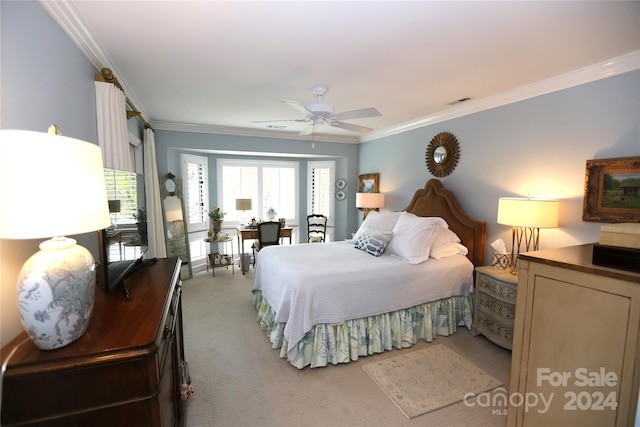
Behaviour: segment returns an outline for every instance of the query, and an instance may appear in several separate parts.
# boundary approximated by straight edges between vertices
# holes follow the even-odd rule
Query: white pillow
[[[468,255],[468,249],[460,243],[454,242],[450,242],[437,246],[433,245],[430,250],[429,256],[435,259],[439,259],[444,258],[455,255]]]
[[[435,239],[439,226],[448,228],[448,224],[442,218],[436,217],[420,217],[403,211],[393,229],[393,235],[385,251],[411,264],[418,264],[425,261],[429,258],[430,249]]]
[[[438,227],[434,243],[433,242],[432,248],[434,248],[443,245],[447,245],[450,243],[457,243],[461,242],[459,236],[454,232],[448,228],[442,227]]]
[[[356,240],[361,236],[363,232],[369,229],[374,229],[383,233],[391,233],[402,212],[396,212],[382,213],[375,211],[370,211],[360,227],[354,236],[352,240]]]

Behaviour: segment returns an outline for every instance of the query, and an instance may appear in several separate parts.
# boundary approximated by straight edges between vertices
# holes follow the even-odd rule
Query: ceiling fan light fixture
[[[304,114],[304,118],[284,120],[277,121],[289,121],[310,123],[299,135],[307,135],[314,132],[315,126],[326,125],[362,134],[370,132],[372,128],[366,127],[345,122],[342,120],[358,119],[382,116],[377,109],[373,107],[350,111],[334,114],[333,106],[326,104],[322,102],[322,96],[328,91],[326,86],[319,85],[312,88],[312,92],[317,98],[316,102],[306,105],[296,101],[282,99],[281,101],[300,113]]]
[[[310,111],[318,115],[330,115],[334,113],[334,111],[333,107],[327,104],[319,103],[314,103],[306,105],[306,108]]]

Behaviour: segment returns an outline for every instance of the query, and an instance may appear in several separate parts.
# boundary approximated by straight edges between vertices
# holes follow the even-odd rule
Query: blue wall
[[[489,110],[360,144],[360,170],[364,173],[380,173],[380,191],[386,193],[386,210],[400,210],[407,206],[416,189],[421,188],[432,176],[425,165],[425,151],[430,141],[438,132],[447,131],[457,136],[462,156],[453,173],[441,179],[444,185],[455,192],[462,207],[472,216],[487,223],[487,244],[501,237],[510,246],[511,238],[510,227],[496,224],[498,198],[504,196],[556,197],[561,199],[560,228],[541,230],[540,244],[542,248],[564,246],[598,241],[600,224],[581,221],[582,215],[586,159],[640,156],[640,71],[634,71]],[[491,251],[487,245],[487,262],[490,262]]]
[[[358,213],[355,209],[355,195],[358,184],[358,157],[359,145],[353,144],[302,141],[240,136],[218,135],[200,133],[157,130],[155,136],[159,177],[169,172],[180,175],[180,154],[187,153],[209,157],[209,195],[211,205],[216,204],[217,197],[216,158],[238,158],[298,161],[300,165],[300,197],[299,202],[300,216],[305,218],[307,202],[305,189],[307,182],[307,162],[313,160],[336,160],[336,179],[344,178],[347,182],[347,198],[341,201],[336,200],[335,239],[339,240],[344,238],[357,228]],[[211,153],[215,149],[215,154]]]
[[[51,124],[57,124],[66,136],[97,143],[94,81],[96,70],[83,54],[38,2],[32,1],[26,2],[0,1],[0,52],[2,56],[0,63],[0,129],[18,129],[45,132]],[[38,250],[41,239],[24,241],[0,240],[0,344],[4,345],[22,330],[17,310],[15,289],[18,272],[24,262]],[[94,232],[89,235],[73,236],[81,244],[89,249],[97,257],[97,238]],[[47,206],[42,206],[42,220],[47,221]],[[28,168],[28,159],[19,159],[25,162]],[[60,189],[66,192],[73,189]]]

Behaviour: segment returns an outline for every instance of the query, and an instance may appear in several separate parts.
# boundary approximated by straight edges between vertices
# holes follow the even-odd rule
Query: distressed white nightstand
[[[512,346],[514,325],[518,275],[511,273],[510,269],[503,270],[492,266],[476,267],[474,317],[471,332],[475,335],[481,334],[491,341],[498,345],[511,350]]]

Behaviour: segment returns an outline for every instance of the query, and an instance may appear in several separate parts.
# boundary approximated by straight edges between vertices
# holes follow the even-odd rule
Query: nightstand
[[[504,270],[491,266],[476,267],[474,316],[471,334],[476,335],[481,334],[491,341],[500,346],[512,350],[518,275],[513,273],[508,269]]]

